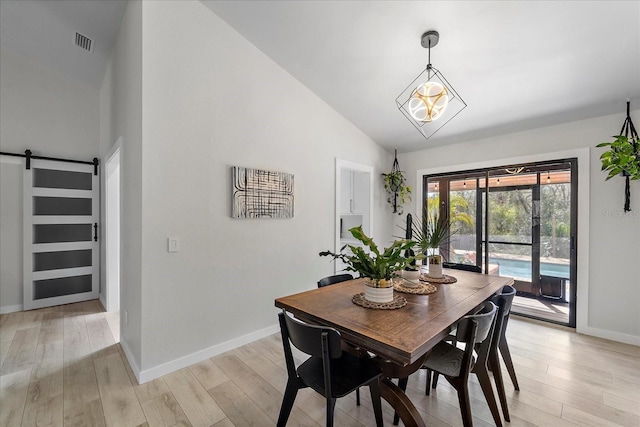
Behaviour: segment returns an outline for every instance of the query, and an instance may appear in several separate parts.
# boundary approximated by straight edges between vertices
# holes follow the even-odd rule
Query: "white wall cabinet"
[[[369,182],[370,178],[368,173],[351,170],[345,170],[341,175],[341,185],[340,214],[363,214],[368,213],[369,207]]]

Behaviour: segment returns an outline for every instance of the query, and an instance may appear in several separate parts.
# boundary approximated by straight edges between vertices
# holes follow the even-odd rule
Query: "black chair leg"
[[[500,341],[498,346],[506,367],[511,379],[514,386],[515,390],[519,391],[520,390],[512,360],[507,342],[504,336]]]
[[[502,410],[505,421],[510,422],[510,418],[506,396],[505,388],[500,365],[499,358],[496,351],[496,354],[490,357],[489,363],[496,385],[496,387]]]
[[[430,390],[431,386],[432,378],[433,371],[431,369],[427,369],[427,376],[425,390],[425,395],[429,396],[430,394]]]
[[[408,377],[404,377],[406,378],[400,378],[398,381],[398,386],[403,392],[406,391],[407,386],[408,382]],[[394,414],[393,425],[398,425],[400,420],[399,415],[396,411]]]
[[[336,400],[335,398],[327,398],[326,417],[326,427],[333,427],[334,423],[334,412],[335,408]]]
[[[383,427],[383,421],[381,401],[380,378],[373,381],[369,384],[370,393],[373,406],[376,423],[377,427]]]
[[[356,400],[357,406],[360,406],[361,402],[360,401],[360,396],[359,389],[360,388],[356,389]]]
[[[277,423],[277,427],[285,427],[294,403],[298,390],[298,385],[289,380],[286,387]]]
[[[480,385],[493,417],[496,427],[502,427],[502,421],[497,404],[495,400],[495,397],[491,383],[491,381],[487,371],[483,369],[481,369],[476,372],[476,375]]]
[[[434,389],[436,389],[438,381],[439,375],[439,373],[438,372],[434,372],[431,388]]]
[[[460,409],[464,427],[472,427],[473,425],[469,394],[468,390],[468,386],[466,382],[461,384],[452,384],[457,390],[458,397]]]

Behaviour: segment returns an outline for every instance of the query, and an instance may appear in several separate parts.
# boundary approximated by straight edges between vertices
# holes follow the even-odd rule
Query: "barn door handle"
[[[94,241],[98,242],[98,235],[97,231],[98,227],[97,223],[94,223]]]

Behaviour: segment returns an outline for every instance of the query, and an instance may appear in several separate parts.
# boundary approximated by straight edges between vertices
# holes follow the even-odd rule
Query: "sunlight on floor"
[[[120,339],[120,314],[118,310],[114,312],[106,312],[105,315],[108,324],[116,343],[119,343]]]
[[[556,322],[565,323],[569,323],[569,304],[551,300],[531,298],[516,296],[514,299],[512,309],[512,313],[516,314],[520,314],[537,317],[543,320],[550,320]]]

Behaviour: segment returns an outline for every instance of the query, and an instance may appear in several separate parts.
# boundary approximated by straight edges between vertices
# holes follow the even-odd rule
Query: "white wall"
[[[44,67],[4,47],[0,52],[0,151],[21,153],[30,148],[34,155],[66,158],[89,161],[98,156],[99,118],[99,95],[98,90],[77,81],[72,81],[50,69]],[[2,184],[0,195],[1,214],[0,219],[0,312],[22,310],[22,177],[23,159],[0,156],[0,180]]]
[[[400,155],[399,160],[412,185],[416,185],[417,171],[425,169],[437,169],[441,172],[465,170],[477,166],[483,162],[497,162],[501,159],[527,159],[542,156],[553,158],[551,153],[584,148],[590,148],[587,164],[590,179],[587,188],[589,198],[588,215],[588,243],[578,237],[578,254],[587,254],[586,263],[577,267],[588,270],[585,281],[578,278],[577,313],[578,332],[640,345],[640,312],[637,305],[640,300],[640,205],[640,182],[631,182],[631,212],[624,213],[624,179],[618,178],[605,182],[606,174],[600,171],[601,165],[599,158],[604,149],[594,147],[599,143],[610,140],[612,135],[618,133],[625,116],[625,103],[622,99],[619,114],[580,121],[539,129]],[[640,123],[640,109],[632,112],[632,120]],[[585,165],[579,164],[578,175],[583,174]],[[578,193],[579,201],[585,195]]]
[[[23,210],[22,199],[22,180],[24,163],[17,158],[11,158],[0,156],[0,284],[0,313],[7,313],[22,310],[23,302],[23,261],[22,214]]]
[[[112,152],[116,141],[120,141],[121,205],[120,290],[121,344],[134,371],[138,371],[141,364],[142,340],[141,336],[142,324],[141,277],[142,215],[142,65],[142,2],[138,0],[131,0],[128,5],[122,21],[110,62],[100,92],[100,151],[103,158]],[[102,254],[106,253],[103,240]],[[102,282],[106,283],[103,269]]]
[[[122,322],[122,343],[139,381],[143,382],[277,330],[275,297],[315,288],[317,279],[333,273],[332,264],[317,253],[334,247],[335,208],[334,203],[335,157],[375,166],[376,177],[374,238],[390,240],[392,219],[382,189],[380,174],[391,166],[391,156],[197,1],[135,2],[130,4],[121,27],[117,45],[101,91],[102,108],[101,153],[109,150],[113,141],[122,136],[122,312],[128,311],[128,324]],[[233,165],[288,172],[295,174],[295,217],[287,220],[235,220],[231,218],[231,170]],[[167,253],[167,237],[179,238],[180,252]]]

